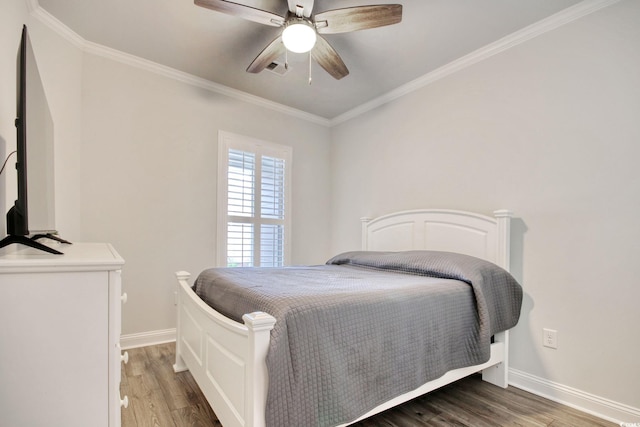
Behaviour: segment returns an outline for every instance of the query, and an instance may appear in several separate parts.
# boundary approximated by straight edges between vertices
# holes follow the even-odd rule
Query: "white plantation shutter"
[[[285,265],[284,246],[284,225],[278,225],[262,224],[261,226],[260,241],[260,266],[267,267],[275,267]]]
[[[238,150],[228,149],[228,172],[227,176],[228,190],[228,214],[240,216],[253,216],[254,212],[255,196],[255,154],[245,152]]]
[[[261,193],[261,208],[262,216],[266,218],[284,219],[284,212],[285,176],[285,160],[277,158],[262,156]]]
[[[290,221],[289,206],[291,158],[291,148],[252,139],[220,131],[219,167],[218,234],[220,236],[218,246],[218,265],[231,267],[254,266],[273,267],[287,265],[289,258],[289,225]]]
[[[254,228],[253,224],[249,224],[229,222],[227,224],[227,262],[225,266],[231,267],[254,266],[254,261],[253,251],[254,245]]]
[[[285,172],[285,159],[267,156],[263,155],[261,159],[261,216],[265,221],[261,224],[260,239],[260,266],[268,266],[273,267],[285,265],[284,252],[284,232],[285,210]]]

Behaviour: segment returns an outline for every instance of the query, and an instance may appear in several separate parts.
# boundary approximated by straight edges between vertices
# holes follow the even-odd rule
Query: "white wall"
[[[110,241],[127,262],[123,272],[123,287],[130,298],[123,311],[123,334],[162,330],[175,327],[174,292],[176,284],[174,272],[186,269],[195,275],[205,268],[216,265],[216,233],[217,141],[219,129],[293,147],[293,241],[292,260],[294,264],[323,263],[329,256],[330,179],[329,172],[329,128],[295,118],[98,56],[85,54],[83,73],[83,132],[82,233],[84,241]]]
[[[637,169],[640,147],[640,2],[629,0],[614,5],[488,59],[334,128],[332,136],[332,253],[360,247],[359,218],[419,207],[445,207],[489,213],[502,207],[513,210],[519,218],[514,223],[513,271],[526,290],[522,315],[511,342],[512,367],[541,378],[640,409],[640,366],[637,359],[640,352],[640,288],[636,270],[640,248],[640,174]],[[558,329],[558,350],[542,348],[542,328]]]

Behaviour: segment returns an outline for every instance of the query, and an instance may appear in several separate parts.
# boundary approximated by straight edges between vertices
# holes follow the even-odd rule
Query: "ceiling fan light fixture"
[[[296,53],[302,53],[309,52],[314,46],[317,38],[315,29],[311,23],[303,19],[295,19],[284,28],[282,35],[282,40],[287,50]]]

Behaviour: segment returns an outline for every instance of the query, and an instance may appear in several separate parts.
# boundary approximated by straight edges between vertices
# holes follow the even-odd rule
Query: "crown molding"
[[[526,27],[447,64],[383,95],[359,106],[330,120],[330,126],[334,126],[347,121],[433,83],[452,74],[497,54],[527,41],[620,1],[621,0],[585,0],[577,4]]]
[[[36,10],[38,9],[39,5],[38,0],[25,0],[29,13],[31,14]]]
[[[577,4],[481,48],[374,99],[331,119],[328,119],[213,82],[178,70],[88,41],[84,39],[42,8],[36,0],[25,0],[32,15],[75,46],[85,52],[113,60],[233,98],[327,127],[332,127],[347,121],[431,84],[439,80],[499,53],[616,3],[621,0],[585,0]]]
[[[275,111],[326,127],[330,126],[330,120],[316,115],[281,104],[192,75],[160,64],[95,43],[86,40],[45,10],[38,4],[38,0],[26,0],[31,15],[83,52],[102,57],[141,69],[207,90]]]
[[[52,15],[45,10],[39,5],[38,0],[26,0],[31,15],[66,40],[79,49],[84,50],[85,40]]]
[[[290,107],[220,84],[148,60],[91,42],[84,40],[83,47],[84,52],[99,56],[160,75],[181,82],[259,106],[324,126],[329,126],[330,122],[328,119]]]

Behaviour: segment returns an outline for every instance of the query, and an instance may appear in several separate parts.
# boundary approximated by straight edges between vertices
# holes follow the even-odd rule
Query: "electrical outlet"
[[[555,330],[544,328],[543,331],[543,346],[548,347],[553,349],[557,349],[557,331]]]

